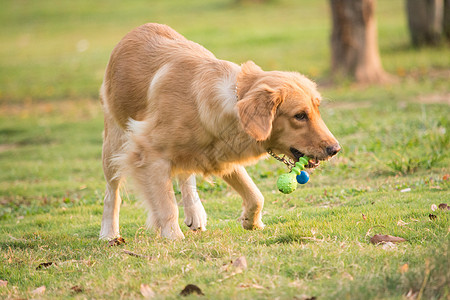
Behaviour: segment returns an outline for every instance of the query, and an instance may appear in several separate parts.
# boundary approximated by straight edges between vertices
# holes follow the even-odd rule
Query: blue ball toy
[[[309,174],[305,171],[301,171],[299,175],[296,176],[296,179],[299,184],[306,184],[309,180]]]

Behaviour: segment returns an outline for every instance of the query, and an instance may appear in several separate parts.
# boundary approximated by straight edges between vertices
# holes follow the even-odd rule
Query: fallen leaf
[[[445,174],[443,177],[444,182],[445,181],[449,179],[450,177],[450,175],[449,174]]]
[[[399,272],[402,274],[406,273],[409,269],[409,265],[407,263],[403,264],[403,265],[399,267]]]
[[[31,291],[31,293],[37,295],[41,295],[45,293],[46,289],[46,287],[44,286],[42,286],[35,289],[36,290]]]
[[[431,210],[434,211],[436,211],[438,207],[434,204],[431,205]]]
[[[362,216],[363,220],[367,220],[367,216],[364,214],[362,214]]]
[[[429,214],[429,216],[430,220],[434,220],[437,219],[437,216],[433,214]]]
[[[204,295],[200,288],[197,286],[192,284],[188,284],[180,293],[181,296],[187,296],[191,294],[193,294]]]
[[[242,256],[238,258],[233,262],[233,266],[235,267],[236,270],[236,273],[239,273],[246,269],[247,269],[247,262],[245,256]]]
[[[140,287],[140,291],[144,298],[149,299],[155,297],[155,293],[148,284],[141,284]]]
[[[3,280],[0,280],[0,287],[7,286],[8,282]]]
[[[450,210],[450,205],[449,207],[446,203],[442,203],[438,205],[439,209],[444,210]]]
[[[393,243],[398,243],[407,241],[404,238],[387,235],[374,235],[370,240],[371,243],[373,244],[386,243],[390,242]]]
[[[71,290],[75,293],[81,293],[83,292],[83,288],[80,286],[76,286],[78,285],[71,287]]]
[[[109,241],[108,244],[110,246],[117,246],[122,244],[126,244],[125,240],[121,237],[117,237],[119,238],[114,238],[114,239]]]
[[[36,268],[36,270],[43,269],[41,268],[46,268],[54,264],[52,263],[54,262],[43,262],[45,263],[40,263]]]

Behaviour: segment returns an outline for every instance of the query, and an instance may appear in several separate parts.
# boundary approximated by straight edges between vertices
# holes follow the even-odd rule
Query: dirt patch
[[[422,95],[416,98],[415,101],[416,102],[422,103],[425,104],[445,104],[450,105],[450,93],[439,93],[441,94],[436,94]]]
[[[69,120],[78,119],[90,119],[99,116],[102,112],[100,101],[96,100],[84,99],[86,100],[66,100],[47,102],[38,102],[28,101],[24,103],[8,103],[0,105],[0,115],[4,116],[25,118],[34,116],[39,117],[52,115],[56,115],[69,118]]]
[[[19,147],[17,144],[0,144],[0,153],[2,153],[8,151],[13,150]]]
[[[358,102],[328,102],[324,101],[322,106],[326,109],[335,109],[350,110],[355,109],[368,108],[372,107],[372,103],[368,101]]]

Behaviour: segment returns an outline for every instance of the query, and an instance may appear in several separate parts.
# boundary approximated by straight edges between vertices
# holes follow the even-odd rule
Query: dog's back
[[[105,75],[101,93],[102,100],[105,110],[112,115],[120,127],[125,128],[129,119],[142,120],[148,106],[149,94],[152,80],[162,72],[165,65],[194,58],[206,60],[215,58],[213,54],[198,44],[188,40],[168,26],[154,23],[149,23],[141,26],[128,33],[117,45],[112,52]]]

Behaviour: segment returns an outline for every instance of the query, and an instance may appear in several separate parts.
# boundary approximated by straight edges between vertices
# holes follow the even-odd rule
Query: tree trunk
[[[443,21],[443,33],[445,38],[449,41],[450,41],[450,0],[444,0],[444,4]]]
[[[413,45],[418,47],[426,45],[438,45],[441,39],[443,20],[443,0],[406,0],[409,29]]]
[[[331,37],[332,71],[333,75],[353,77],[357,82],[364,83],[377,83],[386,81],[389,77],[383,70],[378,49],[377,37],[376,20],[374,14],[376,0],[330,0],[333,23],[333,27]]]

